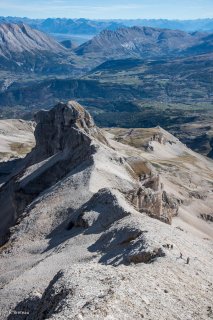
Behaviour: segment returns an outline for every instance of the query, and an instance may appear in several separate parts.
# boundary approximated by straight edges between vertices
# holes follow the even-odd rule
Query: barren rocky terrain
[[[213,161],[193,152],[172,135],[159,127],[148,129],[98,129],[88,112],[75,101],[68,103],[60,103],[48,111],[41,111],[36,115],[35,146],[29,154],[17,164],[15,171],[11,173],[0,187],[1,219],[0,291],[1,319],[8,319],[137,319],[180,319],[207,320],[213,317],[212,301],[213,282],[212,265],[213,217],[212,213],[213,197]]]
[[[123,28],[113,31],[106,29],[92,39],[76,48],[75,53],[80,56],[84,56],[85,58],[94,59],[94,58],[102,60],[102,62],[107,60],[131,57],[136,58],[155,58],[177,56],[187,56],[188,51],[193,54],[212,52],[212,35],[204,32],[199,32],[189,33],[178,30],[164,29],[134,26],[130,28]]]
[[[0,162],[8,160],[14,158],[24,156],[29,153],[34,145],[34,122],[25,122],[27,121],[12,119],[10,120],[0,120]]]
[[[75,64],[79,59],[76,60],[72,52],[59,43],[53,38],[42,32],[34,29],[23,23],[18,24],[10,23],[0,23],[0,67],[1,75],[5,72],[11,72],[16,79],[16,74],[24,72],[25,76],[32,74],[58,74],[62,73],[71,75],[75,74],[80,67]]]

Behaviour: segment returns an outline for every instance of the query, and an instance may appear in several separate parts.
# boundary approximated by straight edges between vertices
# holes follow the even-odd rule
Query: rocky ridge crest
[[[152,139],[153,150],[144,151],[116,141],[105,131],[97,128],[87,111],[76,102],[71,101],[65,104],[61,103],[49,111],[42,111],[36,116],[37,124],[35,133],[36,146],[22,161],[22,165],[10,177],[0,190],[1,216],[1,235],[5,236],[5,243],[0,249],[1,310],[10,319],[16,319],[17,312],[23,312],[25,319],[43,319],[46,315],[51,319],[104,319],[108,316],[113,318],[115,314],[120,318],[137,319],[139,314],[143,318],[145,313],[156,319],[156,308],[150,308],[150,301],[156,302],[163,313],[162,319],[175,318],[180,311],[183,316],[193,313],[198,301],[203,305],[209,304],[210,299],[203,301],[206,284],[210,279],[208,266],[205,281],[200,277],[195,276],[196,286],[200,290],[194,291],[194,285],[190,284],[192,274],[196,269],[186,265],[183,259],[179,258],[180,250],[194,255],[200,260],[192,260],[198,270],[205,254],[203,247],[209,255],[210,245],[206,240],[199,240],[173,225],[173,217],[178,214],[178,208],[181,203],[178,198],[182,193],[172,193],[171,182],[164,178],[144,156],[152,157],[167,149],[165,155],[179,153],[183,146],[165,132],[161,130],[166,139]],[[178,286],[180,270],[187,283],[187,297],[181,300],[183,293]],[[168,289],[176,303],[171,318],[171,300],[162,306],[162,295],[167,298]],[[185,308],[185,301],[192,291],[197,298],[189,303],[190,310]],[[8,236],[3,232],[8,231]]]

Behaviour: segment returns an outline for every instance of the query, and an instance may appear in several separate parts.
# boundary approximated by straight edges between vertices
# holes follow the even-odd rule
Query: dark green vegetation
[[[204,55],[175,59],[148,60],[131,59],[108,61],[98,67],[85,77],[88,79],[95,80],[99,79],[100,82],[110,84],[122,84],[131,87],[137,91],[141,98],[149,99],[161,102],[191,103],[198,102],[212,102],[213,53]]]
[[[177,62],[169,63],[163,63],[164,68],[158,63],[158,71],[154,68],[152,62],[150,69],[146,69],[148,64],[131,60],[129,68],[126,61],[119,62],[118,70],[112,70],[111,63],[109,70],[104,66],[99,68],[83,79],[47,79],[39,82],[32,79],[23,83],[13,83],[10,88],[0,94],[0,101],[1,113],[3,117],[23,117],[30,120],[39,108],[49,108],[57,102],[75,99],[87,107],[92,114],[97,124],[104,127],[121,127],[130,128],[151,127],[159,125],[176,135],[184,142],[194,149],[212,157],[213,115],[211,89],[212,83],[211,79],[205,77],[205,73],[210,76],[209,70],[211,62],[198,64],[194,77],[192,71],[196,68],[187,64],[188,70],[180,67],[179,74],[174,71],[178,69]],[[125,74],[120,65],[125,65]],[[139,74],[143,71],[144,75],[136,75],[136,69]],[[189,82],[188,73],[192,74]],[[159,69],[165,70],[161,75]],[[157,71],[152,74],[150,70]],[[167,74],[167,80],[163,79]]]
[[[11,83],[7,88],[0,93],[0,104],[1,108],[6,107],[7,109],[16,107],[23,108],[24,112],[53,105],[59,100],[76,99],[85,105],[91,108],[98,123],[104,126],[122,126],[126,127],[137,126],[150,126],[158,124],[164,126],[183,121],[183,117],[193,121],[198,118],[197,112],[206,112],[211,109],[212,101],[212,84],[213,54],[207,54],[199,56],[168,60],[153,60],[149,61],[137,59],[131,59],[107,61],[84,76],[79,79],[66,79],[68,78],[55,79],[51,78],[38,81],[38,78],[24,79],[20,82],[20,78],[15,82]],[[121,113],[118,117],[117,113]]]

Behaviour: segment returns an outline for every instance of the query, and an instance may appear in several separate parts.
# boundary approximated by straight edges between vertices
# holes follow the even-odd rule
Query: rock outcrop
[[[41,111],[36,114],[35,119],[37,124],[35,132],[36,145],[31,155],[32,159],[32,163],[36,163],[48,158],[60,152],[66,153],[72,155],[78,150],[79,156],[83,157],[87,154],[88,155],[92,152],[91,148],[91,140],[96,139],[104,143],[108,143],[99,129],[95,125],[90,115],[81,105],[74,101],[71,101],[66,104],[60,103],[49,111]]]
[[[35,131],[36,146],[24,160],[20,168],[16,170],[15,175],[5,184],[0,188],[0,200],[2,204],[1,216],[3,222],[0,229],[0,236],[4,239],[9,227],[14,224],[27,205],[31,203],[39,194],[53,185],[65,177],[69,172],[80,164],[87,160],[92,162],[92,154],[94,154],[96,149],[95,143],[96,139],[100,143],[108,143],[100,130],[94,124],[93,120],[84,108],[75,102],[70,102],[66,104],[61,103],[49,111],[40,111],[36,116],[37,125]]]
[[[97,193],[79,210],[73,216],[72,220],[69,222],[68,229],[71,229],[71,227],[78,227],[89,228],[96,232],[99,231],[108,229],[114,222],[123,218],[131,214],[131,213],[124,209],[119,202],[115,192],[114,194],[110,189],[102,189]]]
[[[173,217],[178,215],[179,203],[178,199],[176,199],[170,195],[164,190],[164,186],[158,174],[141,174],[140,177],[140,187],[136,190],[131,191],[128,195],[128,198],[136,208],[139,211],[145,213],[151,217],[159,220],[166,223],[171,224]]]

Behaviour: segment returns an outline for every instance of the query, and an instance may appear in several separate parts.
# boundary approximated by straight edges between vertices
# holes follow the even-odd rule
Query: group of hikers
[[[168,244],[164,246],[167,247],[169,249],[173,249],[173,244]],[[180,256],[176,259],[183,259],[183,255],[180,251]],[[187,264],[189,264],[190,260],[189,256],[188,258],[187,256],[186,263]]]
[[[190,260],[189,256],[188,258],[187,256],[186,264],[189,264]],[[178,258],[183,259],[183,257],[182,253],[180,253],[180,257]]]

